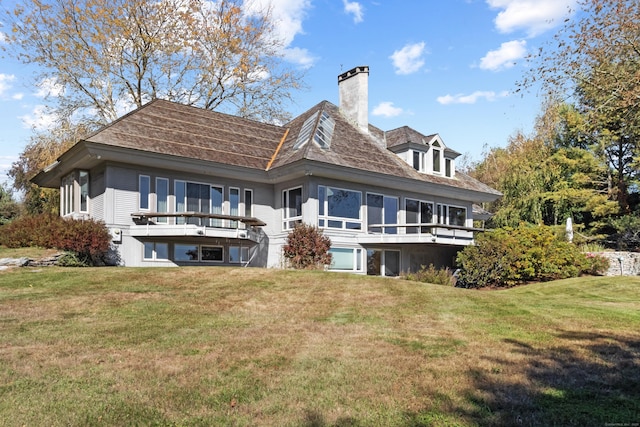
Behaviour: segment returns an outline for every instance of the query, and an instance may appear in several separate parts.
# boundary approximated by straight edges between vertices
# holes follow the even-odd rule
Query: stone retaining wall
[[[606,276],[623,275],[640,275],[640,253],[634,252],[598,252],[594,254],[608,258],[610,262],[610,266],[608,270],[605,274]]]

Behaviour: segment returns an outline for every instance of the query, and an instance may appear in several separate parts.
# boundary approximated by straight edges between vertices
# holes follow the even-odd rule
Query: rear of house
[[[451,266],[458,250],[474,242],[473,205],[499,198],[500,193],[454,169],[457,153],[446,146],[438,134],[424,135],[406,126],[386,132],[368,123],[368,67],[358,67],[339,76],[340,107],[324,100],[282,127],[161,100],[152,101],[75,144],[53,164],[33,179],[38,185],[61,189],[61,215],[76,218],[92,218],[104,221],[111,232],[121,265],[129,266],[226,265],[284,267],[282,248],[291,229],[300,223],[315,224],[332,240],[332,270],[391,276],[419,269],[421,265]]]

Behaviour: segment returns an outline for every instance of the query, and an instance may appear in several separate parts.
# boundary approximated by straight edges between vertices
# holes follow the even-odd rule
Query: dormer
[[[388,148],[419,172],[429,174],[451,178],[455,177],[455,159],[461,154],[446,147],[439,135],[436,134],[428,136],[423,135],[416,131],[408,127],[402,127],[386,133]]]

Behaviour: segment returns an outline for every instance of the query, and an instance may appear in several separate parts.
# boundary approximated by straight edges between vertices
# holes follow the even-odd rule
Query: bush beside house
[[[332,256],[329,252],[331,245],[331,241],[329,237],[323,235],[322,231],[315,226],[306,224],[299,224],[288,234],[286,243],[283,248],[283,253],[290,266],[296,269],[318,269],[331,264]]]
[[[92,220],[86,220],[66,219],[54,214],[40,214],[23,216],[2,227],[0,235],[0,244],[10,248],[27,247],[37,247],[57,249],[68,252],[59,262],[65,265],[100,265],[105,262],[111,243],[111,235],[103,222]]]

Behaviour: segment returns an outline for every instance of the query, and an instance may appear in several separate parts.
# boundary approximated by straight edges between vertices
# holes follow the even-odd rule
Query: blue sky
[[[369,122],[385,130],[407,125],[425,134],[439,133],[447,146],[476,160],[480,159],[484,147],[504,146],[516,131],[530,132],[541,103],[536,93],[514,94],[515,86],[525,70],[524,57],[553,36],[554,32],[569,15],[568,10],[576,6],[577,0],[251,0],[258,3],[271,2],[279,33],[286,46],[283,53],[292,66],[305,70],[308,89],[295,95],[296,102],[289,108],[294,117],[324,99],[338,104],[337,75],[359,65],[369,65]],[[6,179],[6,172],[28,142],[33,128],[44,129],[51,125],[52,118],[43,113],[47,83],[33,81],[34,68],[4,56],[0,60],[0,182]],[[13,7],[14,1],[0,0],[0,12]],[[0,28],[0,43],[6,43],[2,31],[8,31],[6,24]]]

